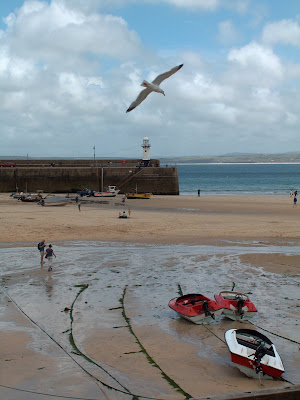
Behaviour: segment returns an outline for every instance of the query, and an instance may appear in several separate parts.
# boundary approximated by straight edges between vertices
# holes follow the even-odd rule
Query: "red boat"
[[[41,200],[42,198],[42,196],[40,195],[24,195],[20,197],[20,200],[23,202],[37,202]]]
[[[196,324],[206,324],[212,322],[222,315],[223,308],[219,304],[212,300],[206,297],[201,294],[189,294],[176,298],[169,300],[169,307],[175,311],[176,311],[178,315]]]
[[[258,312],[255,306],[252,302],[247,295],[241,293],[230,291],[223,291],[214,296],[217,302],[223,309],[223,314],[228,318],[234,320],[248,320],[252,318]]]
[[[284,371],[283,365],[279,355],[273,343],[264,335],[254,330],[246,329],[231,329],[225,332],[225,340],[231,355],[231,360],[240,370],[248,376],[254,378],[280,378],[280,377]]]

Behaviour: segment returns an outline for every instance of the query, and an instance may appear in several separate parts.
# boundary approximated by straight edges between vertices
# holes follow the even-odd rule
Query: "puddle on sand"
[[[192,326],[186,321],[181,320],[168,306],[169,299],[178,297],[180,289],[185,293],[201,293],[211,298],[220,291],[231,289],[234,281],[236,291],[247,293],[258,308],[259,313],[253,321],[258,326],[282,336],[298,341],[300,300],[299,295],[299,286],[297,277],[275,274],[242,263],[239,256],[243,254],[276,254],[299,255],[300,246],[264,246],[247,243],[243,246],[225,246],[149,245],[96,242],[71,242],[53,246],[57,257],[53,263],[53,271],[48,273],[46,261],[44,267],[39,266],[39,254],[37,250],[28,247],[0,248],[2,284],[11,296],[26,313],[65,347],[69,352],[73,350],[68,338],[68,333],[62,333],[70,328],[70,315],[61,311],[66,307],[70,307],[80,289],[79,285],[89,284],[88,289],[83,292],[77,302],[73,312],[76,341],[79,345],[96,329],[112,329],[126,324],[120,312],[120,299],[127,286],[128,306],[135,309],[130,323],[135,327],[152,326],[173,336],[182,341],[196,346],[201,357],[212,359],[220,365],[228,366],[229,356],[226,346],[222,349],[214,350],[212,339],[207,342],[204,338],[210,335],[204,326]],[[286,369],[284,377],[294,383],[300,383],[294,371],[295,363],[299,365],[298,345],[263,331],[274,342],[281,356]],[[225,331],[234,327],[251,327],[251,325],[228,321],[224,318],[208,326],[210,330],[223,340]],[[31,345],[34,350],[41,352],[41,335],[37,335]],[[111,368],[116,376],[122,378],[123,374]],[[43,346],[43,352],[47,352],[47,347]],[[11,321],[8,329],[12,329]],[[90,370],[96,369],[91,365]]]

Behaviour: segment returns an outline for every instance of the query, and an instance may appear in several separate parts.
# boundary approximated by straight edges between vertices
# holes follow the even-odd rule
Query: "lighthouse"
[[[150,162],[150,154],[149,156],[150,148],[151,146],[149,142],[149,138],[148,137],[144,137],[142,146],[143,150],[143,157],[142,159],[144,163],[144,166],[148,166]]]

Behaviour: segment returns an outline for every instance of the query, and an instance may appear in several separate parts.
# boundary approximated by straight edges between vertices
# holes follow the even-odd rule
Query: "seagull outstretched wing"
[[[139,94],[135,101],[133,101],[127,110],[126,113],[131,111],[138,106],[141,102],[145,100],[146,98],[152,91],[150,88],[145,88],[147,89],[142,90]]]
[[[171,70],[161,74],[156,77],[152,82],[153,84],[160,85],[160,83],[164,80],[168,78],[175,73],[180,69],[182,68],[183,64],[180,65],[175,67],[171,69]]]

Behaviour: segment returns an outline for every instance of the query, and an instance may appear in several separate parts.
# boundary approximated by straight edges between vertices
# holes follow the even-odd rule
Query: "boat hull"
[[[241,372],[252,378],[261,379],[280,378],[284,370],[283,364],[275,347],[271,341],[264,335],[256,331],[248,329],[231,329],[225,332],[225,340],[231,355],[231,360]],[[259,350],[259,346],[263,343],[265,350],[259,360],[254,356]]]
[[[94,191],[93,194],[94,197],[116,197],[120,190],[118,190],[117,191],[116,186],[108,186],[105,191]]]
[[[94,197],[116,197],[116,193],[104,192],[94,192]]]
[[[150,199],[152,195],[152,193],[126,193],[125,195],[127,199]]]
[[[210,316],[205,316],[205,314],[204,313],[197,316],[190,316],[192,317],[183,314],[175,310],[179,316],[195,324],[209,324],[213,322],[219,318],[222,314],[222,309],[215,311],[214,312],[215,319],[214,319]]]
[[[249,312],[248,310],[246,313],[245,311],[243,316],[236,314],[236,312],[234,310],[226,309],[224,307],[223,312],[224,316],[234,321],[247,321],[252,319],[257,313],[256,311],[254,312]]]
[[[70,202],[46,202],[43,204],[40,205],[47,206],[47,207],[50,206],[64,206],[68,204],[70,204]]]
[[[223,309],[214,301],[200,294],[190,294],[169,300],[169,307],[175,311],[179,316],[187,320],[196,324],[208,324],[213,322],[219,318],[222,314]]]
[[[37,205],[46,206],[64,206],[68,204],[71,204],[72,200],[68,197],[56,196],[49,195],[42,199],[41,198]]]
[[[234,354],[231,353],[231,360],[236,366],[240,371],[249,377],[255,379],[267,379],[280,378],[281,374],[283,373],[273,368],[267,366],[267,365],[263,367],[263,373],[257,373],[256,370],[256,366],[254,362],[254,360],[249,360],[248,358],[244,357]]]
[[[19,199],[23,202],[37,202],[41,200],[41,197],[40,196],[34,197],[30,197],[32,196],[26,197],[23,196]]]

